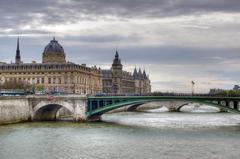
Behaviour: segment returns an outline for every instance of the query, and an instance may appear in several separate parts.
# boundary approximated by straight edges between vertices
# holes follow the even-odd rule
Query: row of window
[[[44,77],[39,77],[33,78],[27,77],[29,78],[0,78],[0,80],[3,84],[4,81],[23,81],[33,84],[44,84],[45,82]],[[48,79],[47,83],[50,84],[69,84],[74,83],[74,79],[73,77],[65,76],[64,76],[63,80],[62,77],[48,77]],[[100,79],[98,80],[94,80],[92,81],[88,80],[88,78],[84,77],[86,78],[80,77],[78,75],[76,83],[79,84],[90,84],[90,81],[92,83],[91,84],[96,85],[100,85]]]
[[[76,87],[78,88],[70,87],[53,87],[49,86],[51,87],[47,87],[43,90],[46,92],[62,92],[71,93],[86,94],[95,94],[101,92],[101,90],[90,88]]]
[[[79,69],[90,72],[91,70],[91,68],[80,66],[82,65],[67,65],[69,64],[63,65],[64,64],[59,65],[55,65],[51,64],[52,65],[46,65],[42,64],[40,65],[0,65],[0,69],[3,70],[34,70],[32,69],[37,70],[35,69],[40,70],[45,70],[58,69],[62,70],[65,69],[63,70]]]

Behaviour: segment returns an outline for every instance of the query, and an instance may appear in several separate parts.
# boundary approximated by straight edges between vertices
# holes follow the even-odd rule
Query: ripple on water
[[[232,119],[236,123],[240,121],[239,115],[227,114],[228,113],[214,114],[166,113],[120,113],[104,115],[103,119],[111,123],[104,122],[88,123],[56,122],[50,122],[28,123],[0,126],[0,159],[78,159],[116,159],[147,159],[145,158],[184,159],[188,158],[195,159],[219,159],[217,158],[232,159],[239,158],[240,154],[240,128],[231,126],[223,127],[219,127],[211,126],[206,128],[198,127],[186,127],[179,129],[177,124],[182,123],[183,125],[189,122],[193,124],[199,123],[200,119],[202,124],[207,120],[215,125],[223,125],[219,123],[227,122]],[[163,125],[174,125],[166,130]],[[113,124],[119,122],[124,124]]]

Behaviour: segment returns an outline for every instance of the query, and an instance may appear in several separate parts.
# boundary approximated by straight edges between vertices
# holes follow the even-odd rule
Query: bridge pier
[[[239,109],[239,102],[238,101],[234,101],[233,104],[234,105],[233,108],[237,110]]]
[[[73,116],[73,120],[76,122],[87,121],[88,119],[86,114],[87,110],[87,100],[78,100],[76,101],[75,102],[75,106]]]
[[[169,110],[171,112],[180,112],[180,109],[179,109],[175,107],[170,107]]]
[[[93,122],[97,121],[101,121],[101,115],[96,115],[89,117],[85,120],[88,121]]]
[[[77,100],[76,99],[75,104],[73,115],[73,121],[76,122],[94,121],[100,121],[101,119],[101,115],[96,115],[88,117],[86,113],[87,111],[88,104],[87,100]]]

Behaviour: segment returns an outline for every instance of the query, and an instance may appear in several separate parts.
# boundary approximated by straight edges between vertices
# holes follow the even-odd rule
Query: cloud
[[[210,12],[222,12],[235,13],[240,11],[240,0],[203,0],[199,1],[185,0],[147,0],[149,1],[141,0],[121,0],[117,1],[109,0],[87,0],[89,1],[81,0],[34,0],[23,0],[19,1],[15,0],[0,0],[0,6],[1,22],[0,27],[8,28],[12,28],[21,27],[25,25],[32,24],[38,25],[45,24],[47,25],[52,24],[54,25],[66,23],[75,23],[79,21],[86,20],[91,20],[95,21],[101,19],[110,20],[114,20],[113,16],[119,18],[116,20],[123,19],[133,18],[166,17],[170,17],[186,15],[199,14]]]
[[[153,88],[156,90],[168,90],[189,91],[189,81],[194,80],[198,83],[199,87],[198,91],[206,92],[209,88],[213,87],[230,88],[240,80],[238,73],[240,70],[239,59],[240,45],[236,42],[240,41],[240,0],[203,0],[199,1],[187,0],[117,0],[35,0],[0,0],[0,60],[10,62],[15,57],[16,43],[16,36],[20,33],[20,40],[22,57],[25,62],[29,62],[33,60],[40,62],[43,49],[51,39],[54,34],[59,42],[64,48],[68,60],[77,63],[86,63],[89,65],[97,65],[103,68],[110,68],[116,48],[118,48],[125,69],[131,71],[135,66],[143,68],[145,67],[153,82]]]

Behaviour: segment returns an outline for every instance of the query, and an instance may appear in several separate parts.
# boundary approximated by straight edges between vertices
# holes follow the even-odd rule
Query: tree
[[[14,90],[18,91],[19,90],[24,90],[26,92],[27,89],[28,91],[31,87],[31,85],[23,81],[22,81],[8,80],[10,81],[6,81],[2,84],[0,84],[0,89]]]
[[[35,85],[35,91],[44,91],[44,86],[39,84]]]

